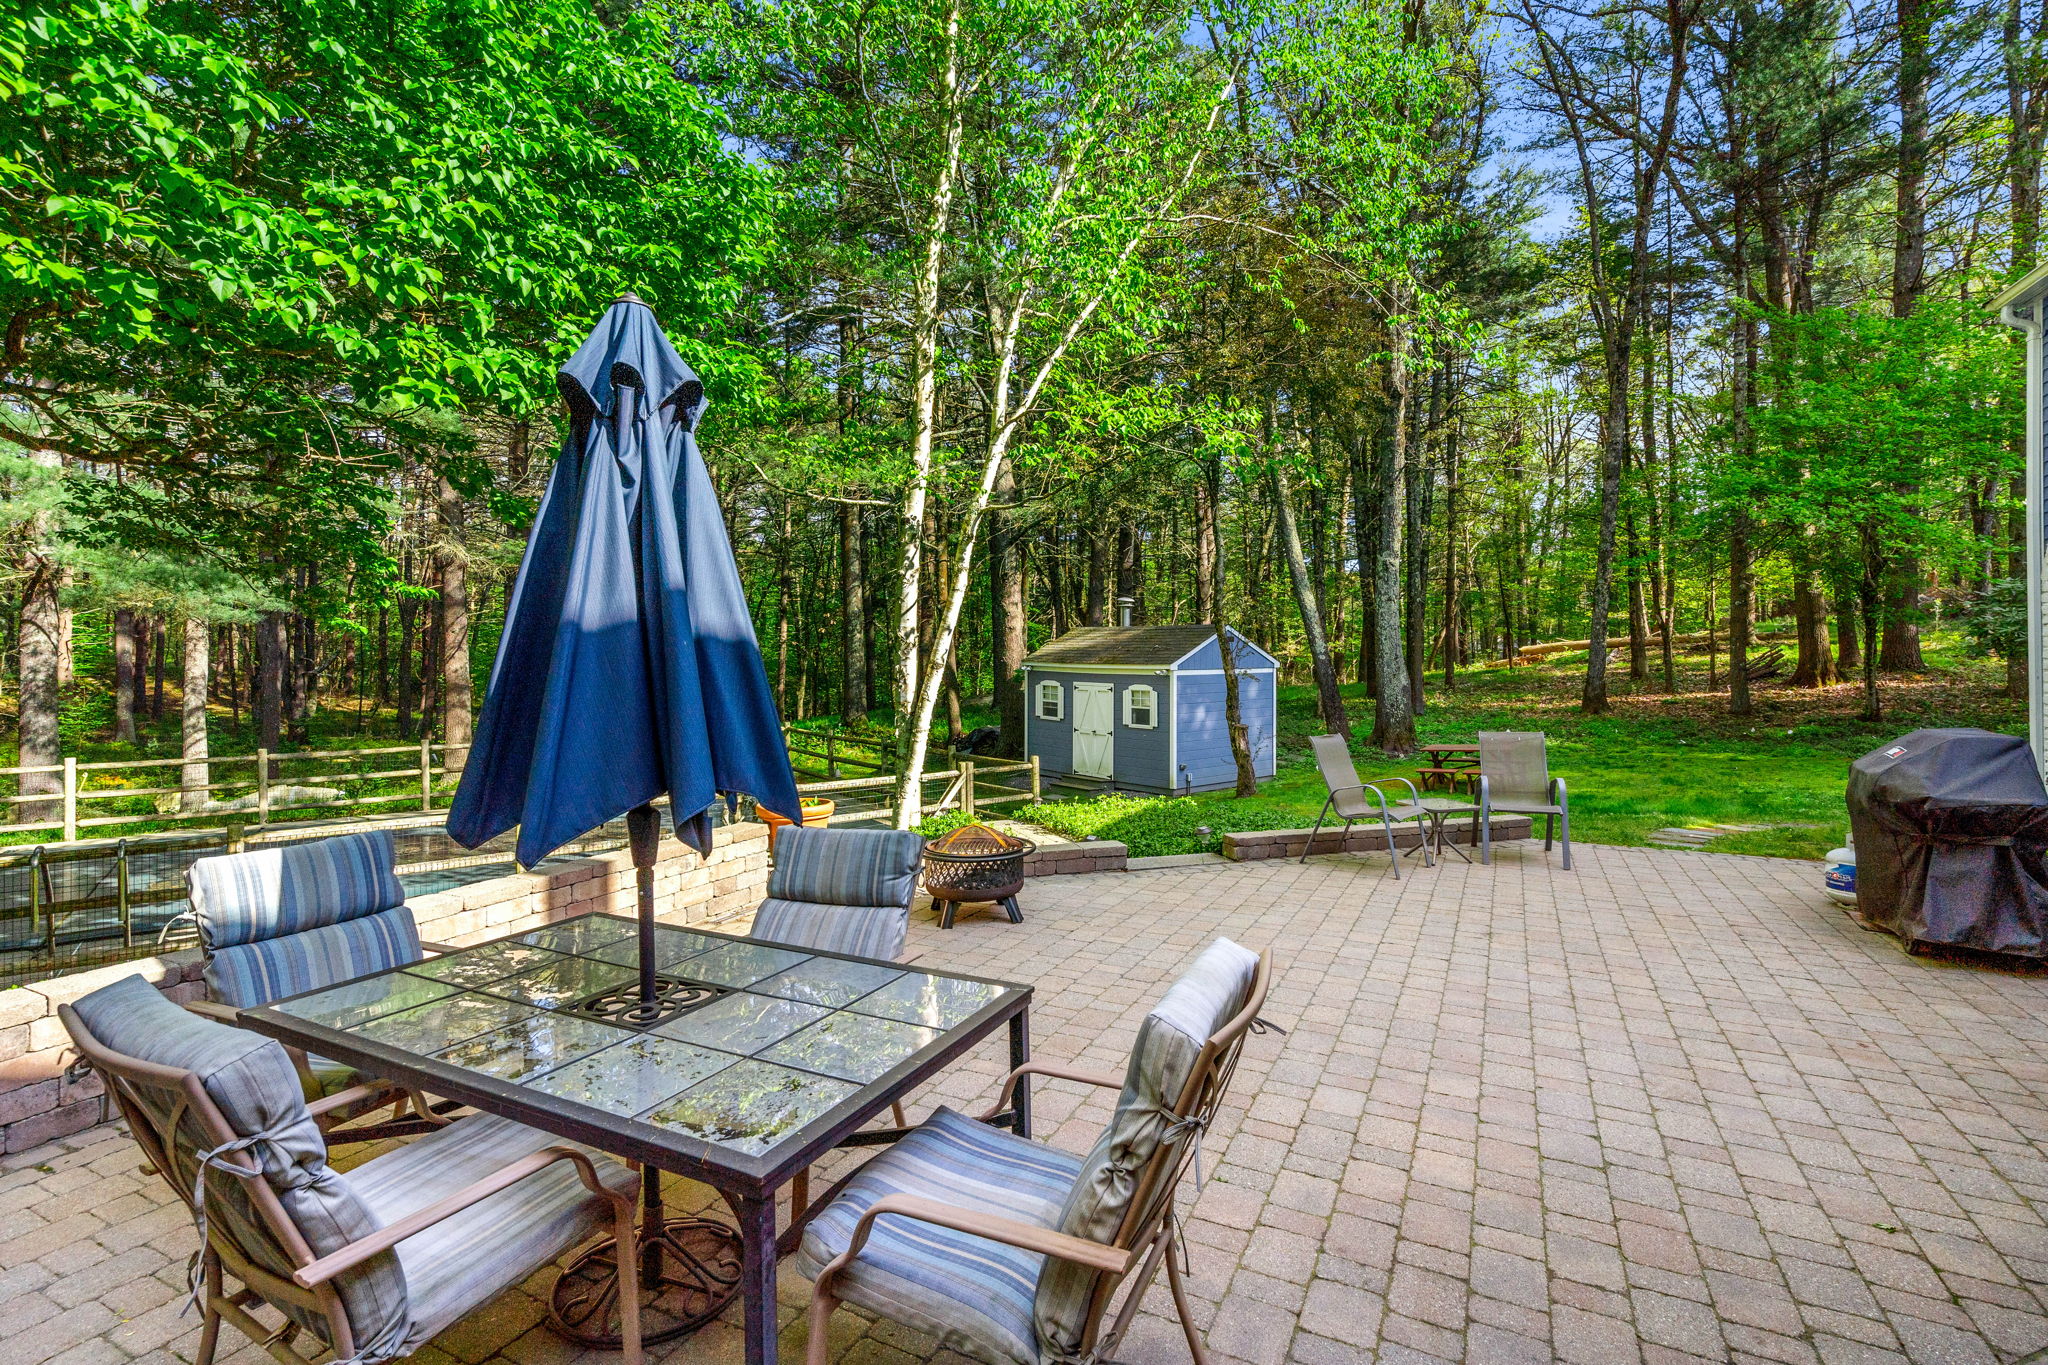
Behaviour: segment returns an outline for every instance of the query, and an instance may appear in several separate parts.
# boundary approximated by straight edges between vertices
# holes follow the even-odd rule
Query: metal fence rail
[[[392,833],[398,873],[410,894],[419,894],[514,870],[512,833],[471,851],[451,842],[440,817],[411,814],[395,818],[300,823],[256,831],[244,826],[0,849],[0,988],[190,945],[196,938],[189,919],[186,871],[200,857],[257,848],[282,846],[372,828]],[[618,849],[627,843],[622,821],[580,838],[554,856],[569,857]]]

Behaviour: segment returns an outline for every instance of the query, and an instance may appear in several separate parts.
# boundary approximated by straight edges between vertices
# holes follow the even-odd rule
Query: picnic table
[[[1429,758],[1429,765],[1418,769],[1422,787],[1426,790],[1440,786],[1449,791],[1469,781],[1475,785],[1479,769],[1480,745],[1463,743],[1425,743],[1417,747]]]
[[[578,1008],[634,977],[638,952],[634,919],[595,912],[241,1012],[242,1023],[262,1034],[577,1142],[704,1182],[723,1194],[739,1220],[746,1365],[775,1365],[777,1254],[793,1248],[809,1213],[808,1168],[837,1146],[888,1142],[900,1129],[861,1130],[868,1121],[1006,1025],[1012,1067],[1028,1061],[1031,987],[664,925],[655,930],[660,967],[688,984],[699,1002],[667,1022],[642,1031]],[[1012,1108],[990,1120],[1028,1137],[1030,1097],[1020,1084]],[[796,1185],[790,1229],[777,1236],[776,1193]],[[566,1274],[569,1307],[585,1307],[578,1262]],[[575,1340],[592,1338],[578,1321],[557,1324]]]

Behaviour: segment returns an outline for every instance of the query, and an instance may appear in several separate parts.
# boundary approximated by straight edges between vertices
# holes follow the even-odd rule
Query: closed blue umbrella
[[[451,837],[471,848],[518,825],[517,858],[527,866],[593,829],[627,813],[641,879],[642,1006],[654,1000],[651,870],[659,827],[651,802],[667,794],[677,836],[703,854],[711,848],[710,803],[743,791],[777,813],[800,814],[796,784],[719,506],[692,432],[704,411],[703,386],[663,334],[651,309],[630,294],[616,301],[557,377],[572,427],[551,479],[516,583],[478,729],[447,823]]]

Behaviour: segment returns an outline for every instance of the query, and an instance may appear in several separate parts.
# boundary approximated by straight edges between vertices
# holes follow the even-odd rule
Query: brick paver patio
[[[1219,1362],[1574,1361],[2009,1362],[2048,1346],[2048,981],[1914,961],[1825,902],[1812,864],[1694,853],[1581,846],[1575,875],[1518,843],[1486,869],[1457,862],[1390,881],[1382,857],[1199,867],[1036,880],[1024,892],[1025,926],[979,916],[946,934],[921,915],[910,948],[931,964],[1036,982],[1036,1054],[1116,1069],[1143,1011],[1204,942],[1219,933],[1278,950],[1283,968],[1267,1013],[1290,1032],[1251,1039],[1225,1125],[1205,1140],[1205,1189],[1183,1197],[1201,1323]],[[0,1196],[0,1365],[110,1365],[191,1357],[197,1320],[178,1311],[193,1231],[117,1129],[105,1126],[6,1160]],[[539,1299],[516,1292],[421,1353],[426,1365],[600,1365],[538,1326]],[[841,1312],[839,1359],[865,1365],[933,1357],[929,1341]],[[1040,1135],[1077,1150],[1093,1138],[1107,1105],[1065,1086],[1040,1088]],[[1185,1362],[1161,1285],[1119,1359]],[[1002,1063],[994,1045],[920,1102],[984,1100]],[[722,1322],[665,1352],[675,1362],[740,1360],[737,1329]],[[785,1274],[785,1315],[795,1320],[806,1285]],[[268,1359],[245,1345],[223,1360],[253,1365]],[[802,1346],[798,1320],[784,1333],[785,1360]]]

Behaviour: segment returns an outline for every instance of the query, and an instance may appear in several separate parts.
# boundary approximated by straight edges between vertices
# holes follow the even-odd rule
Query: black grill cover
[[[1976,729],[1921,729],[1854,761],[1847,793],[1857,860],[1858,906],[1865,919],[1908,940],[2037,957],[2048,956],[2048,794],[2026,740]]]

